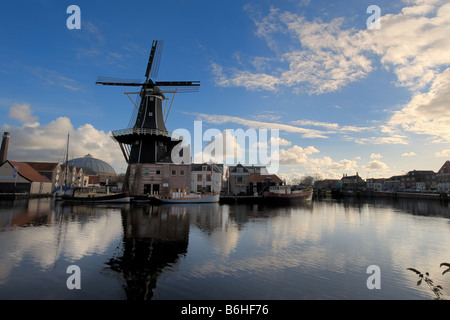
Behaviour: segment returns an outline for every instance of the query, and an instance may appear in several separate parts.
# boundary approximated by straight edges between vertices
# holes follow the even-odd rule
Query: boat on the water
[[[297,202],[302,202],[302,201],[306,202],[312,200],[313,192],[313,188],[301,189],[293,189],[291,186],[284,185],[278,186],[270,187],[269,191],[263,192],[263,198],[268,202],[286,203]]]
[[[220,198],[219,197],[219,193],[204,193],[206,194],[196,193],[186,194],[184,193],[176,192],[166,196],[155,196],[155,200],[160,203],[169,203],[173,204],[182,203],[212,203],[219,202]]]
[[[128,203],[132,200],[128,193],[123,192],[117,193],[102,193],[94,191],[84,188],[71,188],[64,193],[61,197],[61,201],[74,202],[97,203],[113,202],[116,203]]]

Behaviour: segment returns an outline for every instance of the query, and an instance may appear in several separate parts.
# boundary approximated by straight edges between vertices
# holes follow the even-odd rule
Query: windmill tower
[[[145,81],[98,77],[96,84],[112,86],[140,87],[140,91],[132,92],[125,92],[133,103],[135,108],[129,128],[113,131],[112,138],[119,143],[122,153],[130,168],[157,172],[163,170],[162,164],[172,164],[171,154],[174,147],[182,141],[181,137],[176,137],[166,129],[166,122],[176,93],[193,92],[199,91],[200,81],[154,81],[150,78],[157,78],[163,44],[162,40],[154,40],[152,46],[145,74]],[[137,193],[148,193],[161,190],[158,185],[168,185],[167,176],[163,181],[153,180],[143,185],[140,181]],[[137,96],[136,102],[130,97],[131,93]],[[167,98],[165,94],[172,94],[172,99]],[[146,177],[135,177],[140,179]],[[148,176],[152,176],[149,172]]]

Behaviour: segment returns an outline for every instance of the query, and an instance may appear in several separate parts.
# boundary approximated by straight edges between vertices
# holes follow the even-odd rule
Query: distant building
[[[269,173],[265,166],[244,166],[241,164],[236,165],[228,167],[228,184],[229,192],[233,194],[239,194],[252,195],[257,192],[262,188],[264,183],[268,183],[267,177],[270,181],[269,184],[281,184],[282,180],[277,176]]]
[[[191,164],[191,191],[196,192],[220,192],[222,187],[223,171],[223,164],[208,164],[204,163],[202,164]]]
[[[52,181],[42,175],[27,163],[7,160],[0,167],[0,193],[24,193],[36,195],[37,194],[50,194],[52,191]]]
[[[268,191],[268,189],[272,186],[279,186],[283,184],[283,181],[277,175],[273,174],[265,175],[267,174],[254,173],[250,173],[249,178],[249,189],[251,193],[255,195],[255,194],[259,195],[264,191]]]
[[[438,171],[436,174],[437,190],[441,192],[450,192],[450,161],[447,160],[443,165]]]
[[[366,179],[366,188],[369,190],[376,191],[378,191],[376,192],[385,190],[385,187],[386,179],[381,178],[375,179],[377,178],[368,178],[370,179]]]
[[[59,163],[55,162],[28,162],[28,161],[24,163],[26,163],[45,177],[52,183],[52,190],[53,190],[60,185],[61,165]]]
[[[445,174],[443,173],[450,174],[450,161],[447,160],[443,165],[438,171],[439,174]]]
[[[61,171],[59,175],[59,180],[58,185],[61,186],[74,186],[74,187],[78,186],[77,167],[73,166],[71,166],[61,165]]]
[[[393,176],[387,179],[385,179],[384,184],[384,190],[389,191],[400,191],[405,189],[402,186],[402,177],[404,176],[398,175],[397,176]]]
[[[340,181],[342,189],[347,190],[355,190],[360,189],[366,187],[366,183],[364,181],[359,175],[357,172],[356,175],[349,176],[346,174],[344,174]]]
[[[69,166],[71,166],[79,168],[83,168],[83,170],[87,171],[86,169],[92,170],[93,174],[89,175],[98,175],[100,180],[100,184],[106,184],[107,179],[109,184],[115,183],[117,180],[117,174],[112,166],[106,162],[102,160],[95,158],[92,155],[88,154],[83,157],[73,159],[68,161]],[[74,174],[76,177],[76,172]]]
[[[414,170],[409,172],[401,177],[401,189],[408,191],[420,191],[433,190],[437,189],[436,173],[430,170]]]
[[[148,194],[153,195],[159,194],[166,196],[179,191],[190,193],[191,191],[191,164],[157,163],[144,163],[142,164],[130,164],[128,167],[128,171],[126,181],[131,194],[136,195]]]

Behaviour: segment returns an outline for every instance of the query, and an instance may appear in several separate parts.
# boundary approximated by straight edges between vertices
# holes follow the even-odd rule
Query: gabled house
[[[227,169],[229,170],[229,175],[228,179],[229,187],[230,192],[234,194],[245,194],[249,193],[249,179],[250,173],[248,169],[242,165],[240,164],[235,166],[231,166]]]
[[[25,162],[21,162],[6,160],[0,167],[0,193],[16,193],[39,194],[50,194],[52,191],[52,182],[28,164]]]
[[[440,192],[450,192],[450,161],[447,160],[443,165],[438,171],[436,174],[437,190]]]
[[[358,173],[356,173],[356,175],[349,176],[346,174],[344,174],[340,181],[341,183],[342,189],[347,190],[355,190],[360,189],[365,187],[366,185],[365,181],[360,177]]]
[[[249,182],[250,192],[251,192],[258,195],[262,193],[264,191],[268,191],[270,187],[275,186],[281,186],[283,183],[282,179],[277,176],[278,175],[272,174],[267,174],[269,175],[263,174],[264,175],[257,173],[250,173],[249,178]]]
[[[419,191],[432,190],[437,189],[436,173],[430,170],[414,170],[409,172],[401,177],[401,183],[404,190],[411,191]]]
[[[223,164],[211,164],[204,163],[200,164],[191,164],[191,192],[220,192],[222,187],[223,169]]]
[[[25,162],[27,164],[37,171],[42,175],[51,181],[52,185],[52,190],[59,186],[59,181],[61,173],[61,166],[59,163],[53,162],[27,162],[29,161]]]
[[[238,164],[235,166],[228,166],[228,176],[229,192],[233,194],[249,195],[253,195],[262,191],[262,189],[269,185],[281,185],[282,181],[279,177],[273,174],[270,174],[265,166],[243,166],[242,164]]]

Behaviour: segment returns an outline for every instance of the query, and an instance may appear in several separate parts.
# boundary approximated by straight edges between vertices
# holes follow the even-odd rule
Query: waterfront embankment
[[[333,197],[364,197],[368,198],[372,197],[377,198],[403,199],[423,199],[434,200],[447,201],[450,197],[448,193],[444,192],[437,193],[435,192],[411,192],[389,191],[353,191],[343,191],[333,192]]]

